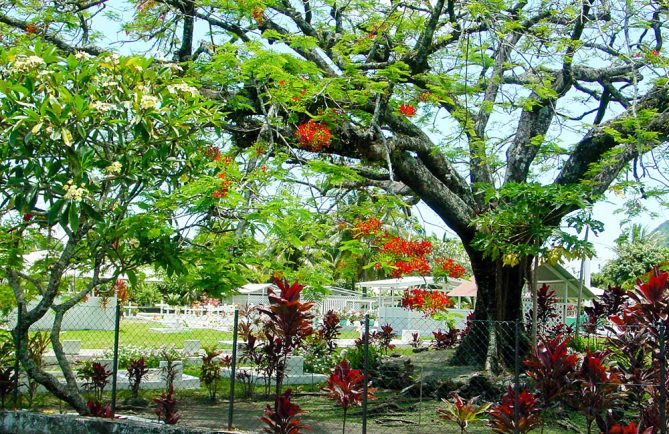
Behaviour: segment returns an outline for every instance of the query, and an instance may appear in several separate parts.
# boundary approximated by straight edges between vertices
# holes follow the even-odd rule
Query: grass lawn
[[[163,346],[173,346],[177,348],[183,348],[184,340],[201,340],[201,346],[219,346],[218,341],[232,341],[233,333],[229,332],[206,329],[192,329],[188,331],[167,333],[152,331],[151,328],[162,328],[158,322],[123,320],[120,327],[119,342],[120,347],[127,345],[156,348]],[[61,340],[81,340],[81,349],[113,349],[114,332],[98,330],[69,330],[61,332]]]
[[[234,333],[207,329],[192,329],[188,331],[167,333],[152,331],[151,328],[161,328],[160,323],[154,322],[127,320],[121,320],[119,343],[120,347],[127,345],[156,348],[163,346],[173,346],[177,348],[183,348],[184,340],[200,340],[202,347],[209,346],[216,346],[220,348],[231,348],[231,344],[219,345],[219,341],[232,341]],[[114,332],[99,330],[68,330],[61,332],[61,340],[81,340],[81,349],[113,349]],[[357,331],[347,331],[340,334],[340,338],[345,339],[359,338]]]

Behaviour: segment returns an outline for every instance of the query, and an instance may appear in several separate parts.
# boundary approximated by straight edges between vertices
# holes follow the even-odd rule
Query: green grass
[[[122,320],[120,328],[119,343],[120,347],[127,345],[156,348],[163,346],[173,346],[181,349],[185,340],[200,340],[202,347],[209,346],[215,346],[219,348],[231,348],[231,344],[219,346],[218,341],[232,341],[234,333],[207,329],[193,329],[183,332],[163,333],[149,330],[153,328],[162,328],[161,324],[157,322]],[[114,332],[101,330],[68,330],[61,332],[61,340],[81,340],[81,349],[113,349]],[[341,333],[339,337],[343,339],[352,339],[360,337],[357,331],[346,331]]]
[[[216,346],[220,348],[219,341],[232,341],[233,336],[232,332],[228,332],[205,329],[192,329],[184,332],[164,333],[149,330],[153,328],[161,328],[160,324],[156,322],[150,322],[125,320],[121,322],[119,340],[119,347],[128,345],[157,348],[163,346],[173,346],[177,348],[183,348],[184,340],[200,340],[202,346]],[[61,332],[61,340],[81,340],[81,349],[113,349],[114,332],[98,330],[69,330]]]

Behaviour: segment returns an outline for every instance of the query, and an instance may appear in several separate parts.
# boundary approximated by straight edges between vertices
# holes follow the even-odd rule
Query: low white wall
[[[91,297],[84,302],[78,304],[73,307],[64,315],[61,330],[114,330],[115,310],[117,301],[116,297],[108,297],[104,302],[102,297]],[[31,330],[50,330],[53,324],[54,314],[50,309],[46,314],[31,327]],[[13,327],[16,323],[16,310],[9,315],[9,324]],[[28,310],[32,309],[39,303],[36,299],[28,304]],[[63,300],[56,300],[57,303]]]
[[[418,330],[421,336],[432,336],[432,332],[440,329],[447,330],[449,325],[444,321],[438,321],[429,317],[425,317],[422,313],[408,310],[402,307],[381,307],[379,310],[378,322],[379,326],[389,324],[393,329],[396,334],[401,335],[402,330]],[[469,310],[459,309],[448,309],[449,313],[453,314],[455,321],[455,327],[459,329],[464,329],[466,322],[466,316],[473,311]]]

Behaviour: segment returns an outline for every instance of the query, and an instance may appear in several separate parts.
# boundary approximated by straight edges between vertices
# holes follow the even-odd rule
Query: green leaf
[[[70,228],[74,231],[77,231],[79,227],[79,212],[78,208],[75,204],[71,204],[69,209],[68,216],[69,224]]]
[[[67,203],[63,212],[58,215],[59,219],[58,221],[62,227],[67,227],[68,225],[68,221],[69,211],[72,205],[71,203]]]
[[[82,201],[81,205],[82,211],[84,211],[88,216],[97,221],[103,221],[103,218],[101,214],[90,205]]]
[[[132,287],[136,287],[137,285],[137,276],[134,270],[128,269],[129,270],[125,270],[125,274],[126,274],[130,283]]]
[[[50,207],[47,213],[47,224],[50,226],[54,225],[58,221],[61,210],[66,200],[62,199],[59,199]]]

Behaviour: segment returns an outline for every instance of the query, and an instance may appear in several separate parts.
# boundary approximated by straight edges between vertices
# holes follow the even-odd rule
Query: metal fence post
[[[363,364],[363,390],[362,413],[362,434],[367,434],[367,420],[368,398],[368,378],[369,346],[369,314],[365,314],[365,319],[364,331],[363,340],[364,355]]]
[[[664,323],[659,323],[658,326],[659,350],[660,379],[659,390],[660,397],[659,398],[659,407],[660,429],[660,434],[667,434],[666,407],[667,398],[666,383],[666,329]]]
[[[514,348],[515,352],[514,357],[514,404],[514,432],[517,433],[519,432],[518,428],[519,420],[519,408],[520,380],[520,320],[517,318],[515,321],[515,343]]]
[[[19,394],[20,382],[20,359],[18,354],[18,350],[20,343],[19,324],[21,323],[22,315],[23,303],[18,301],[17,306],[17,321],[15,327],[14,338],[15,352],[14,375],[14,388],[13,392],[14,408],[15,411],[18,407]]]
[[[111,411],[112,418],[115,416],[117,400],[117,391],[118,363],[119,338],[120,332],[121,304],[118,298],[116,303],[115,318],[114,334],[113,357],[112,368]]]
[[[228,430],[232,429],[233,422],[235,390],[236,365],[237,355],[238,324],[239,309],[235,309],[234,313],[233,332],[233,340],[232,357],[230,379],[229,404],[228,409]]]

